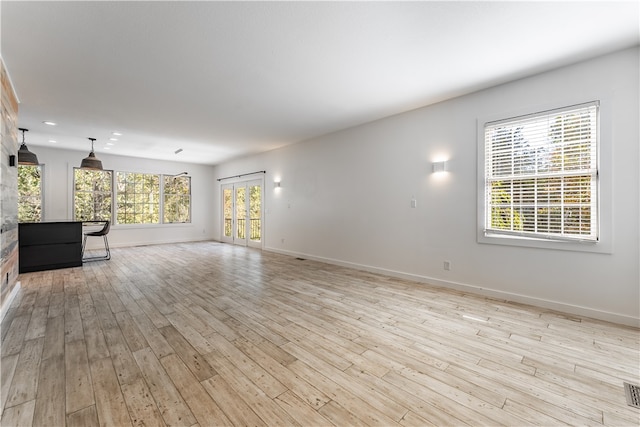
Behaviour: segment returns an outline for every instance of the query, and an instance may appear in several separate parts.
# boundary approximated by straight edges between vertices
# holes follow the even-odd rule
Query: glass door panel
[[[263,235],[264,231],[263,224],[263,180],[254,180],[221,185],[221,204],[222,208],[221,241],[242,245],[262,248]]]
[[[226,237],[232,237],[233,219],[233,203],[232,196],[233,188],[223,188],[223,216],[224,226],[223,235]]]
[[[261,234],[262,230],[262,226],[261,222],[262,218],[262,187],[259,182],[254,184],[249,184],[249,212],[250,228],[249,239],[253,242],[260,242],[262,238]]]
[[[235,241],[234,243],[242,244],[246,244],[247,214],[246,186],[235,186],[235,199],[236,227],[234,239]]]
[[[222,224],[221,241],[226,242],[233,243],[234,233],[234,186],[231,184],[226,184],[221,186],[221,190],[222,198],[221,202],[222,208]]]

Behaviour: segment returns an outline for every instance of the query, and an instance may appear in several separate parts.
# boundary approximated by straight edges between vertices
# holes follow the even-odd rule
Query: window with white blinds
[[[598,214],[598,101],[554,110],[486,123],[484,129],[485,222],[484,234],[496,236],[505,235],[558,240],[599,241]]]

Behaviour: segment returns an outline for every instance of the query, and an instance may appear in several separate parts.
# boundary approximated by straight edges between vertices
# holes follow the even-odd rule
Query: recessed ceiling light
[[[111,135],[118,136],[122,136],[122,133],[115,131],[111,133],[113,134]]]
[[[110,141],[118,141],[118,138],[109,138]]]
[[[57,124],[56,122],[50,121],[43,121],[44,124],[52,126],[56,126]]]
[[[114,144],[111,142],[109,142],[105,145],[109,146],[113,146]]]
[[[104,149],[106,150],[110,150],[111,147],[107,146],[105,146]]]
[[[52,143],[57,143],[57,141],[52,139],[51,139],[47,142]]]

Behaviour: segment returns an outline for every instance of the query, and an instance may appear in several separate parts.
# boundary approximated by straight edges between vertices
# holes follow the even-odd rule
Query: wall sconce
[[[447,171],[447,162],[445,161],[440,161],[438,162],[433,162],[432,165],[432,172],[434,173],[443,172]]]
[[[279,181],[275,181],[274,184],[274,188],[280,188],[281,186],[281,182]]]

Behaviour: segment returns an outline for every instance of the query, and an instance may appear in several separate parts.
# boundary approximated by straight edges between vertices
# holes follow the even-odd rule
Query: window
[[[42,169],[40,165],[18,165],[18,222],[40,222],[42,218]]]
[[[191,208],[191,181],[189,176],[163,176],[163,196],[164,201],[163,210],[163,223],[187,223],[191,222],[190,216]]]
[[[117,224],[191,223],[191,184],[190,177],[126,172],[117,172],[115,176],[115,207]],[[112,220],[113,214],[113,171],[90,170],[77,168],[74,171],[74,218],[79,221],[91,221]]]
[[[112,219],[112,193],[113,171],[90,170],[74,168],[74,218],[78,221],[103,221]]]
[[[499,237],[515,236],[525,238],[595,242],[599,241],[598,195],[598,102],[588,103],[484,124],[484,235]]]
[[[158,224],[160,221],[160,182],[159,175],[151,174],[116,172],[117,204],[117,224]]]

